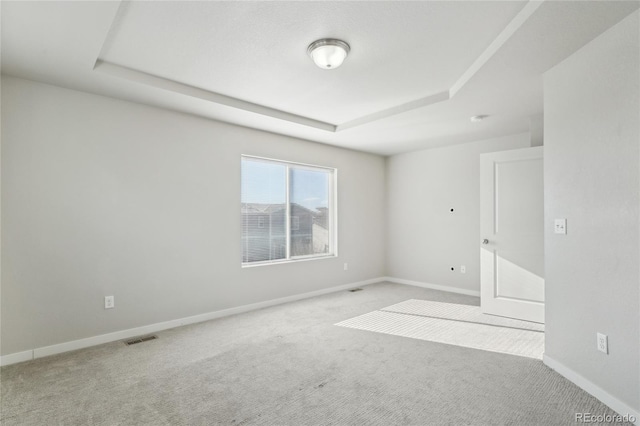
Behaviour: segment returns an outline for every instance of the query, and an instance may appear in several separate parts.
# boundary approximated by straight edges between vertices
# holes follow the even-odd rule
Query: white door
[[[543,211],[543,147],[536,147],[486,154],[482,154],[480,159],[481,211],[481,238],[480,245],[481,267],[481,308],[484,313],[537,322],[544,323],[544,254]]]

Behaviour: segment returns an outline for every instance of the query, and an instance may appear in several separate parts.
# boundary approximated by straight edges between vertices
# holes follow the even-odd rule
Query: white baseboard
[[[543,357],[543,363],[599,400],[616,412],[622,416],[634,417],[634,425],[640,425],[640,413],[625,403],[621,401],[594,383],[557,361],[544,354]],[[596,415],[600,413],[590,413]]]
[[[415,281],[392,277],[384,277],[385,281],[425,288],[430,289],[461,294],[478,297],[480,297],[480,291],[469,290],[460,288],[441,285],[426,283]]]
[[[188,317],[115,332],[81,339],[6,355],[0,357],[0,367],[52,355],[102,344],[169,329],[185,325],[197,323],[223,317],[255,310],[286,303],[359,287],[384,281],[384,276],[372,279],[337,286],[305,293],[236,307]]]
[[[29,350],[27,351],[19,352],[2,356],[0,359],[0,366],[8,365],[22,362],[32,360],[33,358],[33,350]]]

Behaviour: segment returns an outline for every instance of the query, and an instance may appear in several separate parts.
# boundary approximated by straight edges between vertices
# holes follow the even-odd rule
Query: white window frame
[[[337,182],[338,170],[335,168],[275,159],[248,155],[241,155],[241,166],[244,159],[255,161],[281,165],[286,167],[285,180],[286,195],[285,200],[286,205],[285,214],[286,255],[284,259],[280,259],[264,261],[246,262],[241,261],[241,267],[246,268],[259,266],[272,265],[303,261],[333,258],[338,257],[338,233]],[[329,205],[328,209],[329,235],[329,253],[307,255],[301,256],[291,256],[290,250],[291,240],[291,219],[290,196],[290,186],[289,184],[291,168],[330,172],[330,177],[328,195]],[[242,258],[242,246],[241,248],[241,260]]]

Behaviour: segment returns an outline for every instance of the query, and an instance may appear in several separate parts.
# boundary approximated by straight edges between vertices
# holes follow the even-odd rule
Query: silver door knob
[[[489,244],[489,240],[487,239],[483,239],[482,244]]]

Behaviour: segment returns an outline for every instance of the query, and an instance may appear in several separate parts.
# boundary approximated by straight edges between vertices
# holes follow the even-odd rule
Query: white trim
[[[339,256],[338,247],[339,247],[338,240],[338,218],[339,214],[338,209],[338,169],[334,168],[332,184],[330,188],[330,195],[331,205],[330,203],[331,215],[327,219],[329,224],[330,232],[329,239],[330,237],[329,246],[335,256]]]
[[[295,257],[288,259],[280,259],[269,261],[265,261],[245,263],[241,263],[241,268],[250,268],[263,266],[276,265],[291,263],[316,260],[335,258],[339,256],[332,254],[328,254],[326,255],[311,255],[307,256]]]
[[[263,266],[275,263],[286,263],[290,261],[294,261],[300,258],[307,260],[326,257],[337,256],[337,219],[337,199],[336,195],[337,179],[337,168],[332,167],[312,165],[304,163],[299,163],[286,160],[280,160],[243,154],[241,154],[241,167],[245,160],[259,163],[263,163],[281,166],[285,167],[285,198],[284,202],[285,206],[285,257],[282,259],[248,262],[244,262],[244,252],[241,258],[241,267]],[[290,186],[292,170],[306,170],[327,173],[329,174],[329,185],[327,197],[330,201],[327,208],[329,215],[327,219],[329,238],[329,253],[323,253],[299,256],[292,256],[291,249],[292,228],[291,225],[291,210],[292,204],[290,196],[292,190]],[[270,238],[272,226],[270,222],[269,233]]]
[[[291,164],[285,164],[285,224],[285,260],[291,260],[291,246],[292,242],[291,225],[290,221],[291,219],[291,211],[292,209],[290,196],[291,192],[290,182],[291,182]],[[269,231],[269,238],[270,246],[273,247],[272,236],[272,225],[270,222]],[[269,216],[271,220],[271,214]]]
[[[639,412],[606,391],[583,376],[545,354],[543,356],[543,363],[547,366],[602,402],[622,416],[627,415],[635,417],[634,425],[640,425],[640,412]]]
[[[27,351],[21,352],[5,355],[0,357],[0,366],[4,366],[8,365],[32,360],[33,358],[33,350],[29,350]]]
[[[319,169],[325,171],[335,171],[336,168],[328,166],[324,166],[307,163],[298,162],[289,160],[284,160],[267,157],[258,156],[247,154],[241,154],[242,159],[247,159],[250,161],[269,163],[281,164],[295,166],[302,166],[301,169],[305,169],[313,171]]]
[[[116,341],[178,327],[260,309],[286,303],[359,287],[384,281],[384,276],[371,279],[332,287],[309,292],[236,307],[202,314],[129,329],[43,347],[17,353],[0,356],[0,366],[8,365],[30,360]]]
[[[480,297],[480,292],[478,291],[463,289],[455,287],[440,285],[409,280],[393,277],[384,277],[385,281],[401,284],[409,285],[424,288],[454,293],[462,294],[471,296]]]

